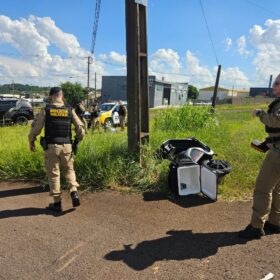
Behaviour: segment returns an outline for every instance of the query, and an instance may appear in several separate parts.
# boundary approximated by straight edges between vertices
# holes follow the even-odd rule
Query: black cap
[[[52,87],[50,90],[49,95],[51,96],[55,94],[56,94],[62,90],[60,87]]]

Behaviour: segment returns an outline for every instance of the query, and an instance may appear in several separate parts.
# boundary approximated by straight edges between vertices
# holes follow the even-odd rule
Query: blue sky
[[[95,0],[83,0],[77,1],[55,0],[13,0],[5,1],[1,0],[0,16],[5,16],[0,23],[0,32],[11,33],[16,39],[11,40],[7,37],[0,39],[0,75],[7,78],[2,81],[10,80],[14,74],[14,79],[35,83],[42,83],[47,80],[51,83],[57,80],[48,77],[54,72],[58,75],[60,70],[62,76],[65,70],[59,63],[64,63],[63,59],[74,53],[62,46],[58,38],[53,38],[44,30],[51,24],[45,22],[42,28],[41,18],[50,18],[61,32],[74,35],[80,46],[81,52],[75,50],[75,54],[89,51],[91,44],[91,36],[95,5]],[[280,1],[274,0],[227,0],[223,1],[213,0],[202,0],[209,26],[211,31],[219,62],[224,70],[222,82],[227,86],[246,87],[259,84],[265,84],[271,74],[275,75],[280,72],[277,68],[279,64],[275,59],[280,51],[277,41],[280,37],[280,17],[277,13]],[[150,72],[160,76],[166,74],[167,79],[187,80],[200,86],[211,85],[215,72],[216,62],[202,14],[199,0],[148,0],[148,22],[150,66]],[[102,0],[101,12],[95,52],[96,58],[100,63],[91,67],[101,74],[125,74],[125,27],[124,0]],[[49,68],[41,69],[39,61],[33,61],[30,57],[30,49],[27,42],[31,36],[35,43],[36,38],[40,41],[38,34],[48,39],[46,55],[51,57],[42,62],[46,64],[50,63]],[[29,27],[22,21],[29,20],[30,15],[36,17],[36,31],[32,34],[21,30]],[[35,68],[27,74],[36,78],[23,77],[25,71],[14,70],[17,58],[22,66],[27,65]],[[74,72],[65,75],[84,75],[82,63]],[[58,61],[53,56],[60,56],[63,62]],[[13,23],[14,27],[7,24],[8,19]],[[233,80],[228,84],[227,80],[234,76]],[[17,27],[18,21],[23,27]],[[264,24],[271,19],[268,26]],[[26,42],[26,48],[22,47]],[[73,66],[80,64],[75,62]],[[38,51],[43,49],[39,46]]]

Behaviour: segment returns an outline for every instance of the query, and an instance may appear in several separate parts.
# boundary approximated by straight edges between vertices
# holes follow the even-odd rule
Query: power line
[[[201,74],[197,73],[197,74],[177,73],[171,72],[166,72],[152,71],[148,71],[156,74],[165,75],[171,75],[185,77],[189,79],[191,78],[198,77],[202,77],[209,78],[209,75]],[[251,82],[258,82],[261,80],[257,79],[239,78],[230,78],[232,79],[226,79],[231,81],[230,82],[238,81]],[[220,76],[223,77],[223,71]],[[220,79],[224,80],[222,78]],[[214,81],[214,76],[213,79]]]
[[[94,53],[96,41],[98,27],[100,11],[101,4],[101,0],[96,0],[95,13],[94,23],[93,28],[92,37],[91,52],[92,56]]]
[[[280,14],[278,14],[271,10],[266,8],[266,7],[260,5],[250,0],[245,0],[246,2],[254,6],[258,7],[258,8],[267,12],[273,14],[278,17],[280,17]]]
[[[208,23],[205,12],[203,5],[202,0],[200,0],[200,5],[203,17],[204,17],[204,19],[208,33],[209,38],[212,46],[213,51],[216,61],[217,65],[219,65],[218,57],[216,51],[215,47],[211,33],[210,28],[208,24]]]

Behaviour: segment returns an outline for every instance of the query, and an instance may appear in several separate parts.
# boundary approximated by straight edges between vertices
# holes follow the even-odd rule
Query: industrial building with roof
[[[164,105],[183,105],[187,102],[188,96],[188,83],[175,83],[169,82],[162,80],[157,80],[156,76],[149,76],[149,107],[152,108]],[[102,102],[122,100],[127,100],[127,80],[126,76],[102,76],[102,83],[101,100]]]
[[[250,94],[248,94],[252,97],[260,96],[265,97],[275,97],[273,93],[273,89],[271,88],[265,87],[267,88],[261,87],[254,87],[250,88]]]
[[[242,98],[249,97],[249,91],[244,89],[230,89],[219,87],[218,90],[217,95],[217,99],[220,100],[235,98]],[[214,88],[214,86],[209,87],[203,88],[199,90],[199,94],[198,99],[204,101],[211,101],[213,96]]]

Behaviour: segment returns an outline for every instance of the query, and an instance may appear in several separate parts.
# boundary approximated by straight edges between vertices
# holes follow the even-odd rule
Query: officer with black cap
[[[50,195],[54,198],[54,203],[49,203],[48,209],[58,212],[62,212],[61,199],[60,170],[63,172],[70,190],[73,207],[81,205],[77,191],[79,184],[77,183],[74,168],[74,162],[72,144],[72,131],[71,126],[74,125],[75,129],[75,138],[74,142],[77,143],[82,140],[85,134],[84,125],[71,107],[65,105],[62,89],[59,87],[53,87],[50,91],[51,102],[38,114],[32,125],[29,135],[29,145],[30,151],[35,152],[35,142],[42,129],[45,128],[45,136],[40,141],[45,151],[45,163],[50,189]]]

